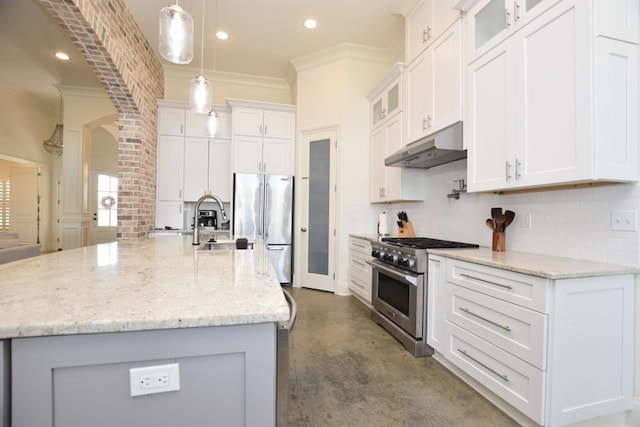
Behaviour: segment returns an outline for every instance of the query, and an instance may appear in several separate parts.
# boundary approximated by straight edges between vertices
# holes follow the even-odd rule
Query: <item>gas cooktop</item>
[[[382,242],[399,247],[419,249],[453,248],[478,248],[480,245],[443,240],[428,238],[382,238]]]

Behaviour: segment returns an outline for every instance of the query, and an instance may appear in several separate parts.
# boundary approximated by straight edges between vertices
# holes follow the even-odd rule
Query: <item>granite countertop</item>
[[[192,236],[174,236],[131,241],[123,241],[58,252],[0,265],[0,338],[151,330],[286,321],[289,316],[289,309],[263,243],[258,238],[254,250],[217,249],[212,251],[195,249],[192,245]]]
[[[379,235],[375,234],[360,234],[350,233],[348,237],[352,237],[370,241],[371,242],[377,242],[381,239]],[[388,237],[390,236],[386,236],[384,237]]]
[[[561,279],[621,274],[635,274],[640,273],[640,268],[561,257],[510,251],[502,252],[494,252],[490,248],[482,247],[477,249],[429,249],[428,253],[502,269],[550,279]]]

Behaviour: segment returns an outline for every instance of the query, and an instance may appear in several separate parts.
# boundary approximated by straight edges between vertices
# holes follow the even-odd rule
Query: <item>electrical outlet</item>
[[[638,231],[637,218],[637,211],[612,211],[611,216],[611,231]]]
[[[131,396],[145,395],[180,390],[179,364],[174,364],[160,365],[130,369],[130,388]]]
[[[522,214],[522,228],[531,229],[532,225],[532,214],[529,212]]]

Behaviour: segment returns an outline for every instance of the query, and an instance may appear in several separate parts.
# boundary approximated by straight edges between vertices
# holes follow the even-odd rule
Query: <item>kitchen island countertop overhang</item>
[[[0,266],[0,339],[25,337],[168,329],[278,322],[289,319],[289,309],[262,242],[256,241],[255,250],[201,250],[192,246],[190,236],[171,236],[132,241],[122,241],[49,254]]]

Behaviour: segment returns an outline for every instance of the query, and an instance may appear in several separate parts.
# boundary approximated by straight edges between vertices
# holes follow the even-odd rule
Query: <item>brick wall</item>
[[[145,237],[155,221],[156,171],[156,140],[157,100],[163,98],[164,79],[163,70],[152,49],[128,11],[123,0],[37,0],[47,10],[80,50],[107,92],[119,114],[119,145],[118,164],[119,186],[118,239],[135,239]]]

